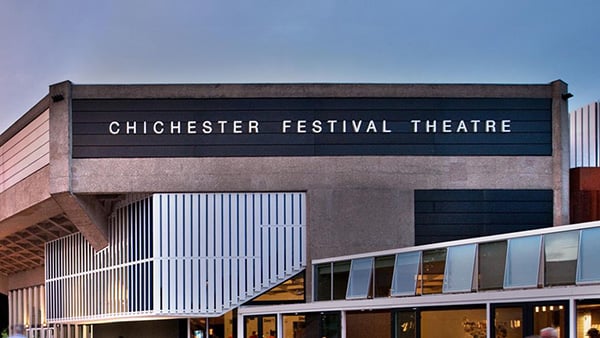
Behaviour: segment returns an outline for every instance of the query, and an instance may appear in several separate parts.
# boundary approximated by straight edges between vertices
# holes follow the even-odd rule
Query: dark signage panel
[[[497,98],[259,98],[255,99],[111,99],[73,99],[72,114],[73,158],[139,157],[227,157],[274,156],[350,156],[397,155],[470,156],[512,155],[547,156],[552,154],[551,99]]]

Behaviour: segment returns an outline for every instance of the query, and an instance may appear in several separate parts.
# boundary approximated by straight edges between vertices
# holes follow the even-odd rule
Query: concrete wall
[[[562,163],[566,151],[568,157],[568,130],[566,101],[560,96],[566,92],[566,85],[560,80],[548,85],[316,85],[195,85],[173,86],[167,85],[131,86],[73,85],[70,92],[73,99],[94,98],[169,98],[238,97],[520,97],[553,98],[553,156],[453,157],[402,156],[332,157],[195,158],[71,159],[70,187],[75,194],[159,192],[306,191],[308,196],[309,258],[313,259],[413,245],[414,235],[413,195],[415,189],[552,189],[555,193],[555,225],[566,224],[568,220],[567,163]]]
[[[418,189],[553,189],[552,159],[547,157],[343,157],[338,158],[249,158],[123,159],[73,160],[73,178],[72,185],[74,192],[84,194],[100,192],[189,192],[252,191],[306,191],[308,196],[308,213],[309,241],[311,258],[321,258],[368,251],[388,249],[412,245],[414,237],[413,190]]]

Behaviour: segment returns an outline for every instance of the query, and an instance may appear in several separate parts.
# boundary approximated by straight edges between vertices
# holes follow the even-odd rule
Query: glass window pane
[[[429,250],[423,252],[422,267],[420,277],[420,284],[416,290],[422,294],[429,294],[442,293],[443,289],[443,282],[446,258],[446,248],[441,249]]]
[[[350,261],[342,261],[333,263],[333,300],[345,299],[347,290],[350,267],[351,264]]]
[[[331,263],[324,263],[316,266],[315,271],[316,269],[315,277],[316,275],[316,290],[315,301],[322,301],[331,300],[332,292],[331,293],[332,284]]]
[[[306,329],[306,316],[302,314],[285,314],[282,316],[283,328],[282,327],[283,332],[282,337],[306,338],[310,337]],[[317,331],[314,336],[318,335]]]
[[[391,255],[392,256],[375,257],[375,266],[374,287],[375,297],[386,297],[390,296],[390,292],[393,273],[395,256]]]
[[[524,327],[523,308],[521,307],[497,307],[494,312],[494,325],[495,337],[523,337],[523,325]]]
[[[396,255],[394,271],[393,275],[391,295],[394,296],[416,295],[416,282],[419,271],[421,251],[416,252],[400,253]]]
[[[443,292],[468,292],[472,291],[472,287],[474,268],[475,264],[476,244],[471,244],[459,246],[449,247],[448,250],[445,269],[444,278]]]
[[[507,251],[507,258],[504,283],[504,288],[531,287],[537,287],[538,283],[541,249],[541,236],[532,236],[528,237],[517,238],[509,240]]]
[[[598,251],[598,245],[600,242],[600,228],[595,228],[591,229],[586,229],[581,231],[581,237],[579,251],[579,255],[577,271],[577,283],[596,282],[600,281],[600,260],[597,259]]]
[[[348,299],[367,298],[369,292],[369,288],[371,284],[371,280],[373,268],[373,260],[372,256],[367,258],[355,259],[351,261],[351,268],[346,297]]]
[[[334,313],[321,313],[320,317],[321,332],[318,337],[333,337],[331,338],[341,337],[341,315],[338,311]]]
[[[471,308],[467,309],[461,308],[454,309],[434,310],[422,310],[420,318],[420,337],[430,338],[435,337],[461,338],[466,337],[486,337],[487,327],[486,312],[486,308]]]
[[[576,321],[577,333],[577,337],[582,337],[589,338],[586,334],[591,328],[600,329],[600,301],[597,299],[590,299],[588,300],[583,300],[577,301]]]
[[[569,336],[568,333],[567,324],[569,320],[566,315],[568,307],[568,303],[566,302],[560,302],[542,303],[536,302],[533,312],[533,326],[534,332],[539,332],[542,328],[549,327],[554,327],[558,333],[558,338],[565,338]]]
[[[577,254],[579,238],[579,231],[571,231],[552,234],[548,234],[544,236],[545,267],[545,285],[549,286],[554,285],[562,285],[575,284],[577,259]]]
[[[505,241],[498,241],[500,242],[480,243],[478,248],[479,268],[479,281],[478,288],[481,290],[502,289],[504,281],[504,275],[506,258],[507,242]]]

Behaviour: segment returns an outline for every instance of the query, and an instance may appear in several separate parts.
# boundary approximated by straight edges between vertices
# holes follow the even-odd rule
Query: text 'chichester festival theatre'
[[[285,120],[279,121],[277,131],[282,134],[317,134],[328,133],[332,134],[347,133],[391,133],[395,132],[424,133],[511,133],[511,120],[476,119],[462,120],[421,120],[415,119],[408,121],[396,121],[392,123],[385,120],[341,120],[329,119],[327,120]],[[194,120],[182,121],[158,121],[111,121],[108,125],[108,133],[112,135],[169,135],[186,134],[190,135],[201,134],[261,134],[261,122],[257,120],[213,120],[198,121]],[[394,131],[392,125],[403,126]]]

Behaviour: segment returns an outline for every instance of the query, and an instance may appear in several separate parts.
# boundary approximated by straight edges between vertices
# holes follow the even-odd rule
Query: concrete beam
[[[104,248],[108,245],[107,227],[108,219],[108,214],[104,209],[101,203],[91,196],[75,195],[69,192],[64,192],[51,195],[64,212],[69,220],[79,229],[82,234],[95,250],[100,250]]]
[[[46,267],[42,266],[37,268],[20,272],[13,274],[8,277],[8,290],[13,290],[36,286],[40,285],[44,285],[45,281],[45,268]]]

